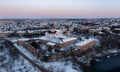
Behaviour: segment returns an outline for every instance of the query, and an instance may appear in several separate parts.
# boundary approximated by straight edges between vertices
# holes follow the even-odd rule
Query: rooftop
[[[75,46],[81,46],[86,44],[92,41],[95,41],[95,39],[89,38],[90,39],[86,39],[83,41],[75,44]]]
[[[62,43],[67,42],[73,40],[77,40],[77,38],[73,37],[71,37],[61,36],[57,38],[58,37],[53,37],[43,36],[39,39],[52,42],[57,43]]]

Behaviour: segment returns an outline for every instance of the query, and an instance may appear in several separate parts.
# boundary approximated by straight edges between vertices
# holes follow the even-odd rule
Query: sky
[[[120,0],[0,0],[0,18],[87,18],[104,17],[120,17]]]

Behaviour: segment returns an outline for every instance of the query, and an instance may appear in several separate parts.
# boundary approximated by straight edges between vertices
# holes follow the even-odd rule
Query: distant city
[[[1,50],[0,59],[0,72],[113,72],[112,70],[116,71],[114,72],[119,72],[120,63],[118,62],[117,61],[116,67],[114,64],[111,68],[111,66],[109,66],[109,61],[108,59],[114,59],[114,55],[115,56],[119,56],[120,50],[120,18],[98,18],[76,19],[68,18],[70,19],[64,18],[57,18],[29,19],[24,19],[20,18],[22,19],[1,19],[0,22],[0,52]],[[106,69],[102,68],[104,65],[104,63],[108,64],[105,68]],[[118,57],[118,61],[120,61],[119,57]],[[119,69],[114,69],[117,67]],[[107,61],[108,63],[104,62]]]

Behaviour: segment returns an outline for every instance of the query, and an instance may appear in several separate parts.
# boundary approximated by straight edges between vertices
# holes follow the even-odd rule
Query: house
[[[87,39],[86,39],[83,41],[75,44],[76,48],[80,49],[80,51],[86,51],[90,48],[92,48],[95,44],[95,40],[91,38]]]

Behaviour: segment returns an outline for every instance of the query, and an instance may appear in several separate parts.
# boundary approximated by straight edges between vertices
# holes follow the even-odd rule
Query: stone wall
[[[39,51],[38,51],[33,47],[27,44],[23,41],[21,40],[19,40],[17,41],[18,45],[22,46],[22,47],[31,52],[34,56],[38,57],[39,53]]]
[[[88,50],[88,49],[93,47],[95,45],[95,41],[94,40],[90,42],[81,46],[80,47],[80,51],[84,51]]]

